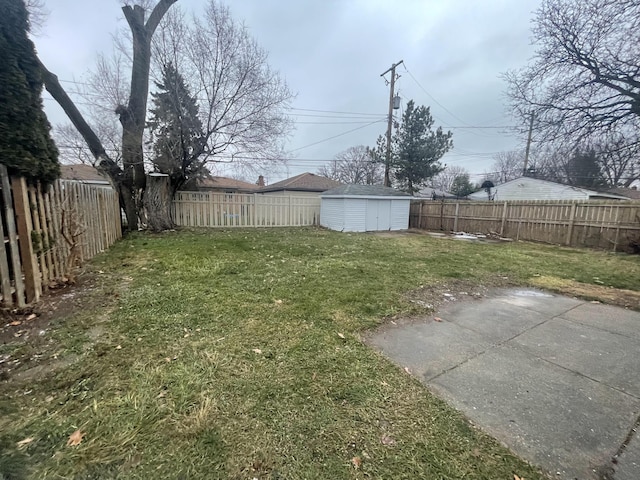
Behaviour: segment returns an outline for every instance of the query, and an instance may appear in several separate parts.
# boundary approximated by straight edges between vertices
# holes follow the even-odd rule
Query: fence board
[[[199,227],[274,227],[319,225],[320,198],[297,196],[272,196],[256,194],[246,194],[207,192],[177,192],[172,205],[172,213],[175,223],[180,226]]]
[[[516,201],[496,203],[492,202],[470,202],[418,200],[412,201],[410,213],[410,227],[415,228],[476,233],[495,233],[518,240],[526,240],[573,246],[584,246],[617,250],[626,248],[632,241],[640,238],[640,202],[634,201]]]
[[[80,257],[86,261],[109,246],[122,236],[119,201],[117,193],[109,187],[84,184],[72,181],[58,181],[46,188],[39,185],[28,186],[23,178],[10,178],[5,167],[0,164],[0,176],[3,208],[1,209],[0,236],[3,240],[0,252],[0,289],[2,293],[2,305],[10,306],[16,303],[20,308],[38,300],[43,290],[47,289],[51,282],[60,279],[69,273],[67,266],[70,250],[62,235],[64,228],[67,232],[76,224],[82,234],[78,236]]]

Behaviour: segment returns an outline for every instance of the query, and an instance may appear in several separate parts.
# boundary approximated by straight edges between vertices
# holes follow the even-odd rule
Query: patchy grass
[[[528,480],[544,478],[542,474],[475,429],[460,414],[429,393],[417,381],[362,344],[358,334],[390,317],[419,313],[420,307],[408,300],[407,292],[459,282],[482,285],[511,283],[525,286],[540,278],[639,290],[640,264],[639,257],[528,244],[473,244],[413,235],[385,238],[368,234],[342,234],[314,229],[171,232],[163,235],[132,235],[92,262],[93,289],[86,291],[80,308],[31,341],[0,346],[0,358],[12,368],[0,385],[0,478],[39,478],[330,479],[364,478],[513,479],[515,474]],[[79,446],[67,446],[68,437],[79,428],[85,435]],[[52,366],[34,376],[32,364]]]

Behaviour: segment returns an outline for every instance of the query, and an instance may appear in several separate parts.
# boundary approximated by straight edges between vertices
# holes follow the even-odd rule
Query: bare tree
[[[247,27],[232,18],[228,8],[210,0],[204,14],[189,19],[177,9],[165,18],[160,32],[154,43],[159,73],[169,64],[173,65],[186,82],[191,92],[195,92],[199,105],[200,118],[203,128],[200,147],[191,153],[191,159],[199,167],[220,160],[246,164],[257,170],[274,161],[284,158],[283,140],[293,126],[285,110],[293,96],[282,77],[270,68],[267,54],[250,35]]]
[[[279,74],[270,69],[266,52],[260,48],[244,26],[233,20],[227,8],[219,6],[214,0],[209,1],[205,14],[189,18],[176,8],[168,9],[178,0],[161,0],[153,6],[151,0],[137,0],[134,6],[124,5],[122,9],[130,30],[115,37],[116,53],[110,57],[100,57],[85,91],[80,92],[86,102],[95,104],[85,115],[81,114],[55,77],[43,67],[46,87],[61,105],[88,146],[98,168],[109,174],[119,191],[130,229],[138,226],[138,214],[143,211],[143,193],[146,187],[145,168],[150,166],[144,150],[150,138],[146,129],[147,103],[150,77],[159,79],[164,66],[173,62],[197,97],[204,131],[198,148],[188,153],[192,171],[199,171],[213,163],[239,162],[245,169],[258,169],[282,158],[284,136],[290,131],[291,123],[284,111],[292,95]],[[115,109],[122,133],[118,143],[111,141],[112,123],[104,120],[112,116]],[[77,149],[76,141],[63,130],[63,134],[74,156],[87,160],[85,152]]]
[[[168,10],[177,0],[160,0],[155,6],[147,19],[145,9],[141,4],[123,6],[122,10],[131,31],[132,39],[132,58],[130,88],[127,102],[118,105],[115,111],[122,126],[122,166],[118,165],[107,153],[100,139],[88,123],[60,84],[56,76],[50,72],[42,64],[43,78],[46,88],[63,109],[73,124],[82,135],[95,158],[97,167],[111,178],[119,193],[126,215],[128,228],[133,229],[137,227],[142,206],[142,196],[145,185],[145,178],[143,144],[151,59],[151,39],[162,18]]]
[[[384,175],[384,168],[383,164],[376,162],[368,148],[362,145],[358,145],[350,148],[337,154],[333,162],[320,168],[317,173],[345,184],[380,185],[383,183]]]
[[[607,180],[610,185],[615,186],[629,187],[632,183],[640,178],[640,140],[631,141],[623,135],[617,134],[612,134],[595,141],[593,147],[598,157],[601,169]]]
[[[470,175],[466,168],[456,165],[445,166],[444,170],[439,173],[431,179],[431,187],[446,192],[451,192],[455,179],[465,175]]]
[[[493,180],[498,184],[506,182],[522,176],[523,175],[524,159],[522,153],[518,151],[506,151],[504,152],[500,152],[494,156],[494,162],[491,167]]]
[[[640,124],[640,52],[637,45],[640,28],[640,3],[634,0],[544,0],[534,19],[533,40],[538,47],[531,63],[520,70],[506,73],[505,77],[508,84],[508,95],[515,113],[524,119],[534,112],[536,129],[540,140],[562,140],[571,148],[590,142],[594,137],[613,130],[637,131]]]

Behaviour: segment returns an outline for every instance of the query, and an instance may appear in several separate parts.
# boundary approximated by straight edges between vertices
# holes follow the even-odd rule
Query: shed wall
[[[366,216],[367,200],[363,199],[345,198],[344,201],[343,213],[344,217],[344,231],[357,232],[362,232],[366,231]]]
[[[400,200],[391,200],[391,223],[390,230],[404,230],[408,229],[409,221],[410,199],[404,199]]]
[[[320,225],[332,230],[343,231],[344,229],[344,217],[343,213],[344,209],[344,199],[332,198],[326,198],[321,200]]]

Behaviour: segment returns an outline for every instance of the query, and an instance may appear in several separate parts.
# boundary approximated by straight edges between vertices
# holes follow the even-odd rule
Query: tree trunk
[[[146,186],[146,178],[144,170],[143,135],[145,126],[151,55],[151,39],[160,21],[169,8],[176,0],[159,0],[145,24],[145,9],[138,5],[123,5],[122,10],[132,32],[133,46],[133,54],[130,93],[127,106],[120,105],[116,110],[123,129],[122,134],[122,151],[124,183],[131,186],[132,198],[138,214],[135,225],[145,223],[142,215],[143,197]],[[127,212],[128,223],[131,221]],[[129,228],[135,227],[130,224]]]
[[[127,220],[127,230],[133,230],[137,228],[138,217],[135,205],[132,187],[131,183],[127,182],[122,170],[119,165],[108,156],[101,142],[95,133],[85,120],[82,115],[59,82],[57,76],[50,72],[40,61],[40,66],[45,87],[61,107],[87,144],[96,161],[96,168],[108,177],[120,196],[120,207],[124,209]]]
[[[131,29],[133,37],[133,59],[131,79],[131,90],[127,106],[119,106],[116,110],[123,128],[122,147],[123,169],[107,155],[101,142],[62,87],[55,75],[50,72],[40,63],[46,89],[60,105],[84,139],[95,158],[98,170],[108,175],[119,194],[121,206],[125,212],[128,230],[136,230],[140,224],[144,224],[144,215],[142,215],[142,199],[145,187],[144,161],[142,144],[145,124],[151,53],[151,39],[162,18],[168,10],[178,0],[159,0],[145,24],[145,10],[139,5],[121,7]]]
[[[147,178],[144,200],[144,205],[147,216],[147,226],[151,231],[156,232],[172,229],[176,226],[171,217],[171,188],[169,182],[169,176],[165,174],[151,173]]]

